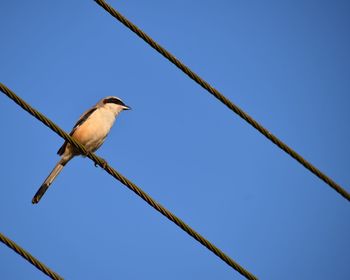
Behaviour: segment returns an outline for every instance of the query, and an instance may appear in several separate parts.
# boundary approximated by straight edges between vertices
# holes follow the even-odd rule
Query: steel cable
[[[214,245],[198,233],[179,218],[157,202],[141,189],[121,174],[107,164],[105,160],[97,156],[93,153],[87,152],[83,145],[82,145],[75,140],[54,123],[38,111],[33,108],[8,88],[4,84],[0,83],[0,90],[11,99],[30,114],[42,122],[60,136],[70,143],[83,154],[90,158],[92,160],[111,175],[139,196],[151,206],[170,220],[207,248],[230,266],[248,279],[253,280],[258,278],[245,269]]]
[[[127,27],[146,42],[154,49],[161,54],[180,69],[188,76],[214,96],[230,109],[237,114],[271,141],[280,148],[296,160],[306,168],[322,180],[342,196],[350,202],[350,194],[333,180],[313,165],[282,141],[270,132],[239,107],[233,103],[216,89],[189,68],[168,51],[156,42],[149,36],[126,18],[119,12],[102,0],[93,0],[103,8],[111,15]]]
[[[63,278],[49,268],[29,253],[23,249],[13,241],[11,240],[5,236],[0,232],[0,241],[2,242],[18,254],[20,255],[38,269],[54,280],[63,280]]]

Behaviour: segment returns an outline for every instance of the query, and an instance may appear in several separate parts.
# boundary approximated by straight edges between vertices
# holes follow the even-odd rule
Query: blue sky
[[[116,95],[134,109],[121,114],[105,143],[97,152],[114,167],[250,271],[262,279],[346,279],[350,272],[350,235],[349,203],[325,184],[275,146],[196,84],[118,22],[92,1],[1,1],[0,31],[2,38],[0,49],[0,80],[29,103],[69,132],[81,113],[105,96]],[[183,1],[110,1],[112,5],[249,114],[349,191],[350,141],[350,34],[349,1]],[[59,159],[56,153],[63,140],[3,95],[0,99],[0,126],[3,133],[0,142],[2,148],[0,201],[1,231],[65,278],[72,279],[244,279],[239,274],[99,168],[95,168],[90,160],[79,157],[68,164],[38,205],[31,205],[32,196]],[[43,274],[4,245],[0,245],[0,279],[48,279]]]

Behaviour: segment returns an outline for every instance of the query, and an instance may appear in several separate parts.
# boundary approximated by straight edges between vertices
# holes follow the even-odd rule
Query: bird
[[[102,99],[93,107],[82,114],[70,133],[73,138],[83,145],[88,152],[94,152],[103,144],[119,113],[125,110],[130,110],[131,108],[125,104],[120,98],[113,96],[109,96]],[[69,142],[65,141],[56,154],[61,155],[60,159],[34,196],[32,200],[32,204],[37,204],[45,193],[49,187],[65,166],[72,158],[81,154],[77,149],[72,146]]]

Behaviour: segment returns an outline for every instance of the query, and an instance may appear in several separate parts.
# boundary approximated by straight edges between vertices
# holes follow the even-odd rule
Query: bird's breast
[[[89,150],[93,151],[97,149],[101,145],[108,134],[115,121],[115,117],[114,114],[101,108],[96,110],[87,120],[76,129],[72,136],[85,146]]]

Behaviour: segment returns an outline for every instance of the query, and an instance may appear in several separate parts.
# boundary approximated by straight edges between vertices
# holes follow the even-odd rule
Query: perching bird
[[[92,152],[96,151],[103,143],[115,121],[116,117],[121,111],[131,109],[123,103],[121,99],[113,96],[109,96],[101,100],[94,106],[83,114],[73,128],[70,134],[74,139],[83,144],[87,151]],[[41,198],[57,176],[62,170],[65,165],[75,156],[80,155],[80,153],[70,144],[66,140],[57,153],[61,158],[39,189],[33,198],[31,203],[35,204],[38,203]]]

